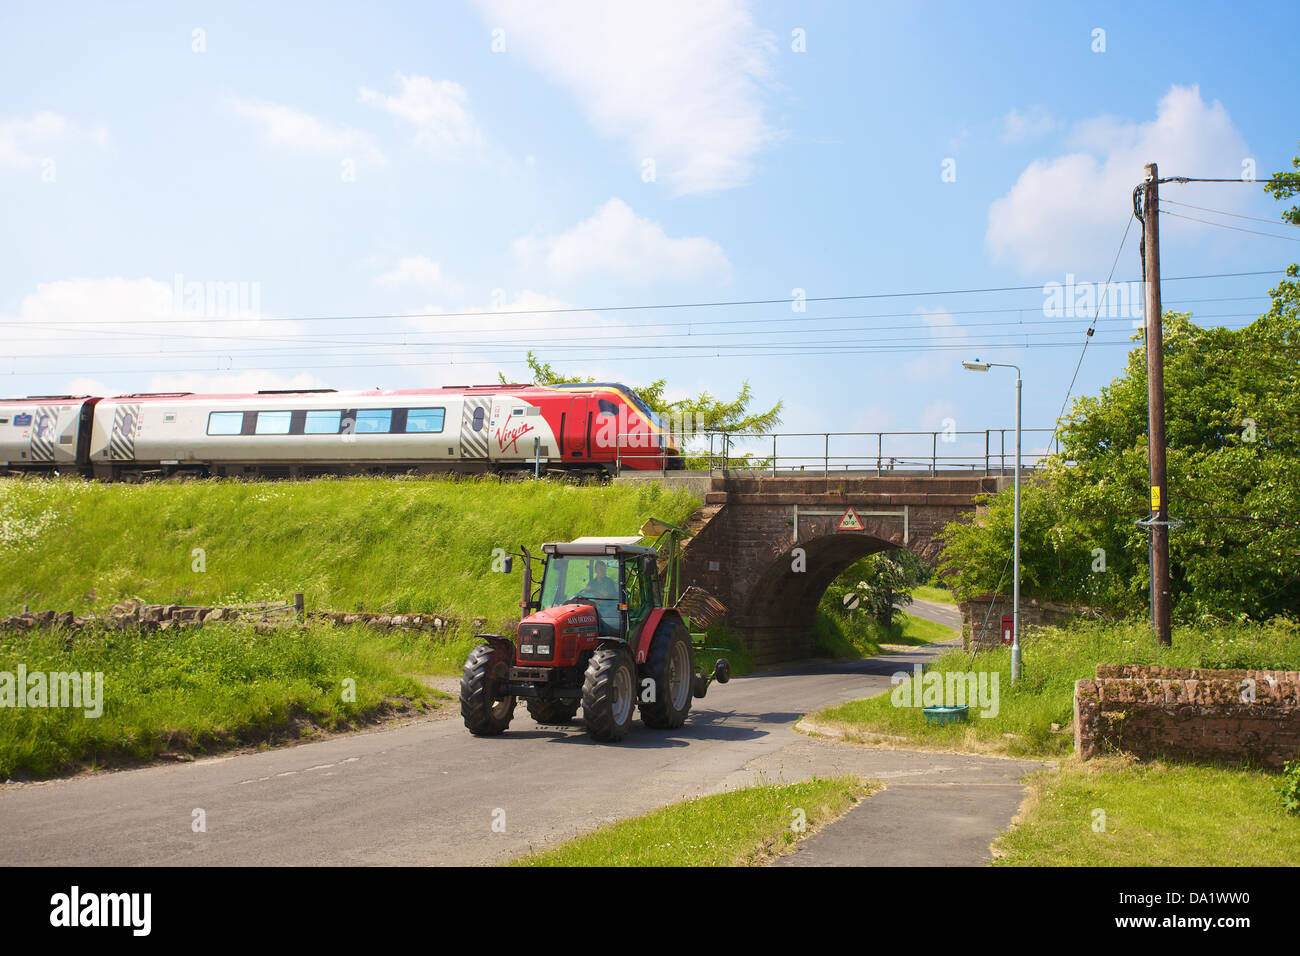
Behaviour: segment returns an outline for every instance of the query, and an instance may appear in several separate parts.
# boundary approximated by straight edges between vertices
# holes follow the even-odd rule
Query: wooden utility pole
[[[1166,448],[1164,396],[1162,319],[1158,211],[1158,178],[1157,163],[1146,164],[1142,204],[1146,315],[1145,332],[1148,385],[1149,447],[1151,525],[1150,580],[1153,629],[1160,644],[1171,645],[1168,498],[1166,483]]]

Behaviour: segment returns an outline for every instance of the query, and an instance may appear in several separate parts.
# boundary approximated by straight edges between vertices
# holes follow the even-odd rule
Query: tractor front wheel
[[[464,666],[460,686],[460,706],[465,725],[475,736],[493,736],[502,734],[510,724],[516,704],[516,697],[503,695],[500,689],[509,681],[510,656],[501,648],[490,644],[484,644],[473,648]]]
[[[585,672],[582,701],[585,722],[590,736],[596,741],[611,742],[622,740],[630,730],[635,702],[636,669],[630,654],[623,648],[603,648],[595,651]]]
[[[574,718],[580,704],[579,700],[544,700],[530,697],[526,702],[527,709],[533,720],[539,724],[546,724],[555,725],[568,723]]]

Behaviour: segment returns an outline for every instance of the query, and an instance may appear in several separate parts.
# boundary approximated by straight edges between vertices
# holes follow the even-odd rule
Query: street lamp
[[[1020,498],[1022,381],[1020,368],[1013,364],[982,362],[978,359],[962,362],[964,368],[971,371],[987,372],[991,367],[1004,367],[1016,369],[1016,384],[1014,510],[1013,576],[1013,612],[1011,678],[1013,684],[1019,679],[1021,666],[1020,629]]]

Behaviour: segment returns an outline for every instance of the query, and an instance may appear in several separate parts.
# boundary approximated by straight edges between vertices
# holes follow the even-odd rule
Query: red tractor
[[[531,556],[525,547],[522,616],[514,641],[500,634],[483,634],[464,665],[460,688],[461,711],[467,728],[478,737],[502,734],[511,722],[517,699],[523,698],[531,716],[540,724],[564,724],[572,720],[581,706],[587,730],[596,741],[619,741],[629,733],[636,708],[647,728],[680,728],[689,714],[692,697],[704,697],[710,680],[729,681],[730,668],[726,658],[717,659],[711,677],[695,669],[695,650],[717,650],[695,646],[682,609],[666,605],[658,570],[659,551],[636,544],[637,538],[581,538],[572,542],[545,544],[542,579],[534,591]],[[668,575],[676,575],[676,550],[680,529],[665,531],[672,548]]]

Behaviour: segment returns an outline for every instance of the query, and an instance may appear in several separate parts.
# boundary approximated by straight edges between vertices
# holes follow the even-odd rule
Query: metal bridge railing
[[[904,431],[793,433],[739,433],[712,431],[678,437],[689,466],[711,471],[758,471],[775,476],[857,472],[881,476],[894,473],[938,475],[942,470],[977,475],[1012,475],[1015,466],[1014,427],[976,431]],[[640,469],[666,471],[668,460],[658,446],[647,448],[645,434],[618,434],[616,449],[616,473],[642,462]],[[1022,470],[1035,469],[1047,455],[1053,428],[1023,428],[1022,433]],[[1035,448],[1034,436],[1045,438]]]

